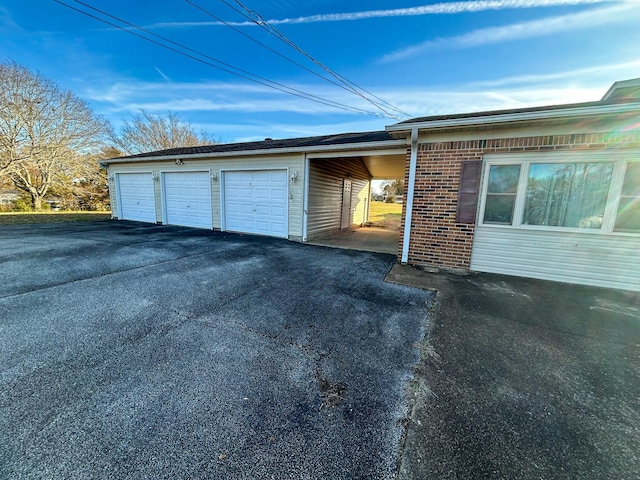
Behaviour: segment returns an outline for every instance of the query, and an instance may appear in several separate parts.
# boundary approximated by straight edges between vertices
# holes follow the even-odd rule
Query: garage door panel
[[[270,191],[268,187],[265,187],[261,186],[255,189],[255,196],[256,200],[266,200],[270,199]]]
[[[144,173],[122,173],[118,174],[118,199],[120,210],[119,216],[121,219],[155,223],[156,219],[155,196],[153,181],[151,172]]]
[[[272,218],[285,218],[286,214],[285,208],[277,206],[272,206],[271,209],[270,214]]]
[[[165,196],[164,205],[167,224],[189,226],[203,228],[211,228],[212,224],[211,195],[210,176],[208,171],[200,172],[168,172],[163,175]]]
[[[225,174],[224,181],[225,228],[229,230],[283,237],[287,237],[288,209],[288,201],[286,192],[287,184],[287,178],[286,170],[280,171],[259,171],[229,172]]]
[[[279,189],[275,190],[272,190],[271,195],[271,200],[285,200],[286,198],[286,191],[283,189]]]

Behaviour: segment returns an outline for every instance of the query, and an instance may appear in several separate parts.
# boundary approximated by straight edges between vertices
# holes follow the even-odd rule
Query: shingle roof
[[[521,108],[486,111],[444,115],[427,116],[409,119],[405,121],[397,123],[396,125],[410,124],[446,120],[450,120],[485,117],[514,114],[523,114],[535,112],[581,108],[620,104],[637,103],[640,99],[640,79],[634,79],[625,81],[616,82],[601,100],[588,102],[568,104],[541,106]]]
[[[192,147],[181,147],[143,153],[121,157],[112,160],[131,159],[166,156],[168,157],[185,155],[192,155],[214,153],[226,153],[244,151],[252,151],[321,146],[388,141],[394,139],[387,131],[375,131],[373,132],[347,133],[341,134],[276,140],[266,139],[262,141],[235,143],[224,143]]]
[[[568,104],[520,108],[512,109],[496,110],[443,115],[429,116],[414,118],[395,124],[398,125],[436,121],[496,116],[511,114],[527,113],[543,111],[549,111],[600,106],[605,105],[631,103],[637,102],[637,100],[629,99],[625,99],[625,101],[618,101],[612,102],[598,101]]]

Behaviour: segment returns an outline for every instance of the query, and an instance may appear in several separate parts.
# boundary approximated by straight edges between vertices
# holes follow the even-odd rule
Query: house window
[[[513,216],[517,191],[520,172],[520,165],[490,165],[488,184],[485,202],[484,217],[484,223],[499,224],[511,224],[513,220]]]
[[[522,224],[559,227],[598,229],[602,226],[613,170],[613,163],[585,163],[533,163],[529,165],[524,212]]]
[[[640,163],[636,159],[640,152],[634,151],[604,151],[600,152],[503,154],[487,156],[483,179],[480,212],[481,225],[573,232],[640,234]]]
[[[621,191],[620,199],[617,211],[616,221],[614,230],[622,232],[640,232],[640,163],[628,163]]]

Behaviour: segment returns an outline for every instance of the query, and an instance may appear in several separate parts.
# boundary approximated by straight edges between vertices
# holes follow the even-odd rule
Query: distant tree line
[[[107,120],[93,112],[87,103],[38,73],[16,63],[11,61],[0,64],[0,210],[28,210],[39,211],[50,208],[68,210],[106,210],[110,209],[106,172],[98,166],[99,160],[149,151],[186,146],[193,146],[216,143],[206,132],[196,133],[191,124],[182,121],[173,113],[158,117],[142,110],[116,132]]]

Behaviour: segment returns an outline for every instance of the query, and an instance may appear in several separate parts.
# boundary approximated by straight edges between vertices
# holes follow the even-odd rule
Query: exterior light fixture
[[[111,173],[109,174],[108,175],[108,180],[113,181],[115,177],[116,176],[112,173]]]
[[[293,171],[290,176],[290,180],[293,182],[295,182],[298,177],[298,173],[297,171]]]
[[[218,179],[218,174],[216,172],[212,172],[210,178],[212,179],[210,180],[217,181]]]
[[[176,161],[175,159],[175,164],[178,165],[184,165],[184,163],[182,159],[177,159]]]
[[[159,180],[159,176],[157,172],[152,172],[152,178],[154,181],[158,181]]]

